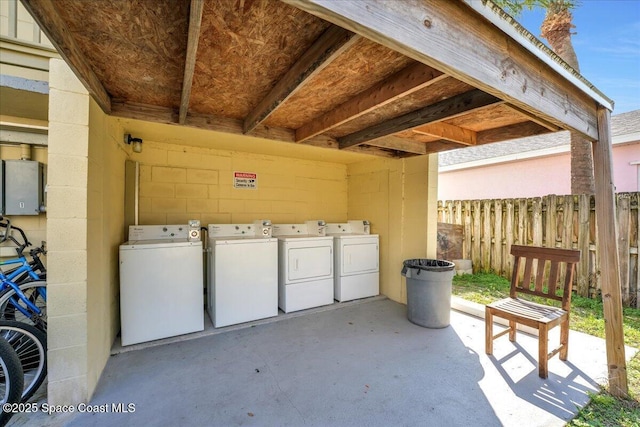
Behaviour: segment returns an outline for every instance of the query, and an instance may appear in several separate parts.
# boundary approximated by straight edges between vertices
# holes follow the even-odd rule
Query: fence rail
[[[463,259],[471,259],[474,271],[493,271],[509,278],[512,270],[511,244],[580,249],[583,255],[577,267],[574,288],[579,296],[592,297],[600,294],[599,246],[596,235],[594,199],[591,195],[567,196],[549,195],[545,197],[514,199],[438,201],[438,222],[461,225],[463,229],[462,248]],[[618,238],[623,305],[640,309],[640,266],[638,250],[640,243],[639,225],[640,221],[640,193],[620,193],[616,195]]]

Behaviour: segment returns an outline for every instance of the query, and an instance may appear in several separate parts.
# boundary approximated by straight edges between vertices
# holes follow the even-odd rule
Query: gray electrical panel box
[[[4,160],[4,202],[6,215],[39,215],[43,206],[43,166],[40,162],[24,160]]]

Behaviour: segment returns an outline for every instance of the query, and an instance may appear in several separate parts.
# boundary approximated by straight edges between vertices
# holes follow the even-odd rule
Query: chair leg
[[[539,327],[539,377],[544,378],[548,378],[548,329],[546,324],[540,324]]]
[[[511,320],[509,322],[509,329],[510,327],[509,335],[509,339],[511,342],[515,342],[516,340],[516,322]]]
[[[563,320],[560,326],[560,342],[561,348],[559,353],[559,357],[561,361],[566,361],[568,357],[568,350],[569,328],[569,321],[568,317],[564,320]]]
[[[489,307],[485,307],[485,351],[487,355],[492,355],[493,351],[493,315],[491,310]]]

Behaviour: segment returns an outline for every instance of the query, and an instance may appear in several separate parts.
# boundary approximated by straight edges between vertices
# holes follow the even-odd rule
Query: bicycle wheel
[[[23,384],[24,380],[22,368],[18,357],[11,345],[5,340],[0,337],[0,404],[11,403],[9,404],[19,403],[21,399],[21,393],[23,389]],[[12,412],[8,412],[3,409],[0,415],[0,426],[4,426],[12,416]]]
[[[24,375],[24,384],[21,401],[26,402],[38,389],[43,382],[47,374],[47,352],[46,335],[41,331],[33,326],[21,322],[0,320],[0,337],[4,338],[14,349],[21,364]]]
[[[31,303],[38,307],[41,312],[40,314],[33,313],[21,299],[17,296],[13,288],[8,288],[0,294],[0,320],[12,320],[22,322],[36,326],[41,330],[46,333],[47,328],[46,305],[46,281],[24,282],[18,286],[20,290]],[[22,311],[15,307],[16,302],[24,310]],[[23,311],[31,314],[27,317]]]

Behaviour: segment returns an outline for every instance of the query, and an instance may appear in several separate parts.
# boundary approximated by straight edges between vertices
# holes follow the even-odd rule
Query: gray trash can
[[[422,259],[405,260],[403,264],[402,275],[406,277],[407,291],[407,312],[408,320],[415,324],[429,328],[446,328],[450,323],[451,296],[452,280],[455,273],[455,264],[444,260]]]

